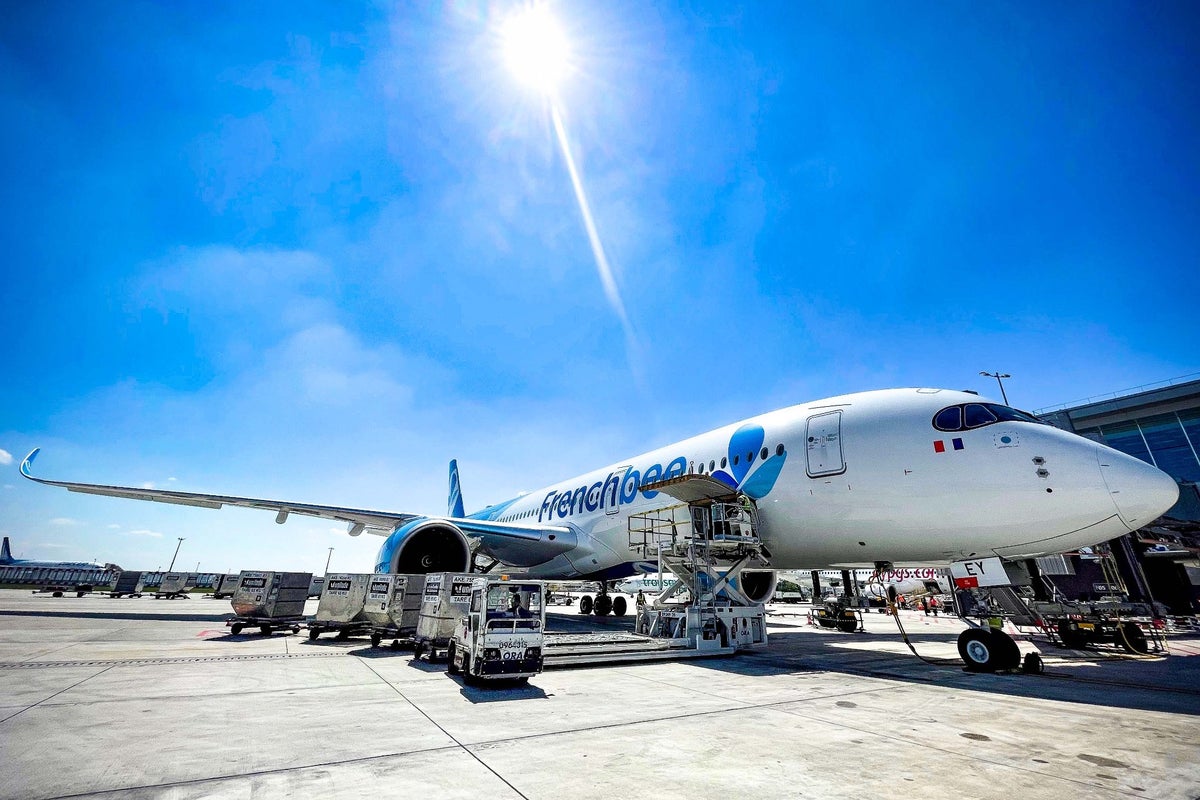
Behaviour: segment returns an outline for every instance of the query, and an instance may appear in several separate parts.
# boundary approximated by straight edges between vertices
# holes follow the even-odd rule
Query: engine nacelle
[[[751,600],[757,603],[766,603],[770,601],[775,592],[778,580],[778,573],[772,570],[744,570],[739,574],[737,581],[739,589]]]
[[[470,546],[465,535],[458,527],[444,520],[433,518],[417,519],[397,529],[384,541],[377,558],[376,573],[422,574],[438,572],[468,572],[471,564]]]

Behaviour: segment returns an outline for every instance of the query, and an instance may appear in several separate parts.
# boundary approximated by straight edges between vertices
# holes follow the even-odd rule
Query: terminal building
[[[1136,390],[1084,401],[1074,405],[1040,410],[1034,413],[1042,421],[1100,442],[1149,463],[1172,476],[1179,484],[1179,500],[1163,517],[1135,533],[1112,542],[1112,550],[1131,598],[1142,601],[1154,600],[1167,605],[1172,613],[1192,615],[1200,612],[1200,422],[1200,378],[1190,377]],[[1054,582],[1070,595],[1104,594],[1107,581],[1089,571],[1086,556],[1075,556],[1068,561],[1078,568],[1075,581],[1066,576],[1055,576]]]

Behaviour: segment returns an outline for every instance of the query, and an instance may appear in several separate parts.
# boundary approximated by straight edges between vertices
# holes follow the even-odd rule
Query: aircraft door
[[[815,415],[808,419],[806,427],[806,440],[807,474],[811,477],[820,477],[840,474],[846,470],[840,436],[840,425],[842,412],[838,410]]]

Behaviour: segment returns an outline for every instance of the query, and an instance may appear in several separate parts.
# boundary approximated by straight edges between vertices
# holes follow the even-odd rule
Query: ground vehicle
[[[509,581],[501,578],[477,578],[472,585],[468,612],[460,620],[450,640],[448,656],[448,673],[462,674],[466,683],[473,684],[480,680],[504,678],[526,681],[543,670],[545,613],[545,584],[539,581]]]

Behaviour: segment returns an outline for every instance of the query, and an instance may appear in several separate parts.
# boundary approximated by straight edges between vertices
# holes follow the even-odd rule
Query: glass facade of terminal
[[[1185,411],[1164,413],[1120,423],[1078,428],[1077,432],[1152,464],[1180,481],[1199,482],[1200,476],[1200,409],[1190,409]]]

